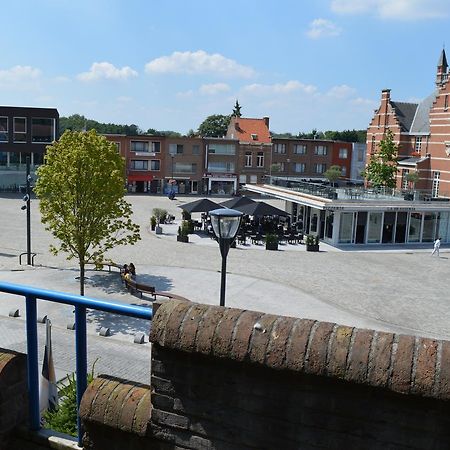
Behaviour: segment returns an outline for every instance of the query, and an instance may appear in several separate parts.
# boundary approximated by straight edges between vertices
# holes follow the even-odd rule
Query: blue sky
[[[237,97],[245,117],[270,117],[271,130],[277,132],[366,128],[373,112],[379,103],[381,88],[392,88],[392,99],[399,101],[417,101],[433,91],[437,61],[445,40],[450,25],[450,0],[243,0],[232,2],[209,0],[89,0],[24,0],[9,3],[3,10],[2,31],[5,38],[0,67],[0,94],[4,105],[56,107],[62,116],[78,113],[99,121],[136,124],[145,130],[151,128],[184,132],[196,128],[210,114],[230,114]]]

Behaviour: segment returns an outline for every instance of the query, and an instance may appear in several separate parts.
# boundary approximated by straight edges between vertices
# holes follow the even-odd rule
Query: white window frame
[[[264,152],[257,152],[256,167],[260,168],[264,167]]]
[[[416,136],[415,139],[415,150],[416,152],[420,152],[421,151],[422,141],[422,136]]]
[[[294,168],[294,172],[297,173],[305,173],[306,169],[306,164],[304,163],[295,163]]]
[[[148,171],[148,160],[144,160],[132,159],[130,162],[130,170],[137,171]],[[135,165],[136,161],[137,162],[143,163],[143,168],[136,168]],[[145,166],[145,165],[147,165],[146,169]]]
[[[25,117],[13,117],[13,142],[15,143],[22,144],[26,144],[27,128],[27,118]],[[19,131],[21,132],[16,131],[15,126],[16,125],[15,120],[17,119],[23,119],[25,122],[25,131]],[[25,139],[20,141],[18,141],[15,139],[15,135],[17,134],[24,135]]]
[[[328,149],[326,145],[316,145],[315,148],[315,155],[322,156],[327,156],[328,152]]]
[[[245,155],[245,167],[252,167],[253,152],[246,152]]]
[[[32,117],[31,120],[31,143],[41,145],[49,143],[54,142],[56,137],[56,122],[54,118],[44,117]],[[43,120],[41,119],[51,120],[53,124],[52,127],[53,130],[53,134],[51,138],[53,140],[49,141],[41,141],[37,142],[33,141],[33,120]]]
[[[274,146],[274,153],[281,154],[286,154],[286,144],[284,143],[275,143]]]
[[[315,163],[314,165],[315,173],[318,174],[322,174],[326,172],[326,164],[322,163]]]
[[[348,157],[348,149],[346,148],[340,148],[339,151],[339,158],[342,159],[347,159]]]
[[[294,144],[293,151],[294,154],[302,155],[306,155],[307,153],[307,146],[304,144]]]
[[[131,140],[130,143],[130,151],[137,153],[149,153],[150,149],[150,145],[149,141],[139,140]],[[144,144],[144,148],[147,148],[143,150],[136,150],[134,147],[133,149],[135,143]]]
[[[153,171],[160,171],[161,169],[161,161],[159,160],[150,160],[150,170]],[[153,168],[153,163],[159,163],[157,164],[159,167],[157,169]]]

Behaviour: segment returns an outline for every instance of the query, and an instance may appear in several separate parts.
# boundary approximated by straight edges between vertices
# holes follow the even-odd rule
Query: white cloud
[[[309,28],[306,33],[310,39],[317,39],[329,37],[335,37],[341,34],[342,30],[332,22],[326,19],[319,18],[314,20],[310,23]]]
[[[90,71],[79,74],[77,78],[82,81],[93,81],[102,79],[124,80],[131,77],[135,77],[139,74],[137,72],[128,66],[125,66],[121,68],[117,68],[112,64],[108,62],[96,62],[91,65]]]
[[[341,14],[372,14],[385,19],[392,19],[409,20],[439,18],[447,17],[449,13],[448,0],[331,0],[331,9],[335,12]]]
[[[28,66],[22,66],[18,65],[8,69],[0,70],[0,84],[14,84],[14,85],[36,80],[40,77],[41,73],[39,69]]]
[[[192,90],[187,90],[189,91],[180,92],[176,93],[176,96],[181,99],[185,99],[192,98],[194,95],[194,91]]]
[[[222,55],[217,53],[213,54],[209,54],[202,50],[192,52],[188,51],[184,52],[175,52],[168,56],[163,56],[155,59],[149,62],[144,66],[147,73],[175,73],[196,74],[211,73],[219,75],[231,76],[247,78],[254,76],[255,72],[251,67],[242,65],[231,59],[227,58]]]
[[[199,89],[199,92],[203,95],[215,95],[222,92],[227,92],[230,90],[230,86],[228,84],[224,83],[215,83],[213,84],[206,84],[202,85]]]
[[[355,89],[348,86],[349,85],[342,84],[344,85],[335,86],[330,89],[327,93],[329,96],[337,98],[347,98],[356,93]]]
[[[278,83],[270,85],[266,84],[257,84],[257,83],[245,86],[241,89],[245,92],[250,93],[257,95],[276,94],[288,94],[297,91],[301,91],[310,94],[316,92],[317,88],[312,85],[306,85],[296,80],[291,80],[283,84]]]

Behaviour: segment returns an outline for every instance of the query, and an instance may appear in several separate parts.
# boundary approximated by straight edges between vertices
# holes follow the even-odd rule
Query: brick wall
[[[22,354],[8,350],[0,349],[0,450],[9,449],[8,439],[11,432],[16,426],[22,423],[26,420],[28,408],[27,386],[26,357]]]
[[[182,302],[165,302],[156,312],[152,326],[152,432],[159,441],[182,448],[325,448],[362,448],[367,449],[390,448],[450,448],[450,415],[448,411],[450,372],[450,342],[364,330],[327,323]]]

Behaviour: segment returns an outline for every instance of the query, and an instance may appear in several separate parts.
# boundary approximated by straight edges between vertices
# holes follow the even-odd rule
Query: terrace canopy
[[[263,202],[256,202],[249,204],[233,208],[245,214],[256,217],[267,216],[288,216],[288,213],[267,203]]]
[[[203,212],[208,212],[212,210],[222,208],[222,206],[208,199],[200,199],[195,201],[177,206],[188,213]]]
[[[222,206],[226,208],[236,209],[236,207],[242,206],[250,204],[256,203],[254,200],[248,197],[244,196],[240,197],[236,197],[234,198],[221,203],[221,207]]]

